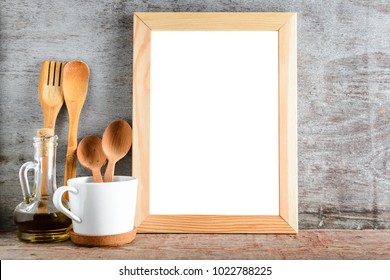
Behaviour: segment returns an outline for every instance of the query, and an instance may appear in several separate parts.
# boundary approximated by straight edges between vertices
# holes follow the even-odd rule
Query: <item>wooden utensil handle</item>
[[[109,160],[107,165],[106,168],[104,176],[104,182],[112,182],[113,179],[115,166],[115,162]]]
[[[74,150],[73,154],[67,154],[66,159],[65,166],[64,185],[65,186],[67,186],[67,182],[69,178],[70,179],[76,177],[76,155]],[[68,194],[67,191],[64,195],[64,198],[68,200]]]
[[[64,181],[64,186],[67,186],[67,180],[76,177],[76,162],[77,156],[76,152],[77,148],[77,136],[78,126],[79,114],[75,113],[74,112],[74,108],[69,108],[68,111],[70,119],[69,122],[68,140],[68,144],[66,156],[65,170]],[[65,193],[65,198],[68,198],[67,195],[69,193]]]
[[[55,127],[56,120],[60,109],[61,108],[59,104],[58,107],[59,108],[50,107],[46,108],[46,110],[43,118],[44,120],[44,127],[46,128],[50,128],[54,129]]]
[[[92,170],[93,180],[96,183],[102,183],[103,181],[102,174],[101,176],[100,169],[95,169],[97,170]]]
[[[67,184],[68,179],[74,178],[76,175],[76,157],[75,152],[74,154],[70,154],[66,156],[65,174],[64,181],[64,185],[68,185]]]

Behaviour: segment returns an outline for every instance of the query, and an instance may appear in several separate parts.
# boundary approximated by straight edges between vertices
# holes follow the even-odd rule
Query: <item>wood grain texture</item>
[[[134,19],[134,44],[133,85],[133,157],[132,174],[139,179],[136,215],[135,220],[135,227],[139,227],[144,220],[149,214],[149,193],[150,171],[149,166],[150,152],[149,148],[150,142],[150,61],[151,51],[150,47],[151,31],[135,14]]]
[[[298,231],[298,189],[297,166],[297,48],[296,35],[297,29],[296,14],[290,14],[284,25],[280,28],[278,33],[279,43],[279,134],[279,190],[280,216],[296,231]]]
[[[17,174],[21,165],[33,158],[32,138],[38,128],[42,127],[43,118],[36,92],[41,64],[45,60],[69,61],[75,59],[83,59],[91,68],[89,89],[79,126],[79,140],[88,135],[101,135],[108,124],[115,119],[124,118],[132,124],[132,63],[133,12],[297,12],[298,88],[298,149],[299,229],[390,229],[390,150],[389,146],[390,124],[390,50],[389,1],[380,0],[364,1],[308,1],[258,0],[249,1],[215,0],[195,1],[127,0],[119,1],[103,0],[39,1],[16,0],[0,2],[0,130],[0,212],[0,228],[15,229],[11,215],[16,205],[23,200]],[[56,132],[59,138],[57,153],[57,182],[63,183],[68,119],[64,106],[57,117]],[[117,174],[131,175],[132,157],[130,153],[116,165]],[[89,176],[88,171],[77,167],[78,176]],[[154,245],[163,247],[165,240],[172,240],[167,235]],[[193,256],[198,256],[197,251],[192,249]],[[330,252],[325,250],[321,257]],[[190,238],[186,234],[182,239]],[[362,240],[361,235],[356,242]]]
[[[203,31],[212,30],[220,31],[267,30],[275,31],[280,29],[288,20],[292,13],[236,13],[218,13],[217,15],[213,13],[193,13],[189,12],[185,13],[136,13],[137,17],[147,25],[151,30],[158,31],[178,31],[199,30]]]
[[[297,234],[297,228],[292,228],[284,219],[279,216],[254,216],[236,215],[232,216],[226,215],[148,215],[138,228],[138,232],[143,233],[267,233],[290,234]]]
[[[340,230],[336,231],[324,230],[301,230],[298,235],[278,235],[270,234],[264,235],[250,234],[138,234],[132,243],[117,247],[104,248],[100,247],[85,248],[77,246],[70,241],[48,244],[28,244],[17,241],[15,232],[0,233],[0,259],[4,260],[11,259],[76,259],[81,259],[103,260],[107,259],[122,260],[138,259],[143,260],[230,260],[346,260],[390,260],[390,230],[366,230],[362,231],[350,230]]]

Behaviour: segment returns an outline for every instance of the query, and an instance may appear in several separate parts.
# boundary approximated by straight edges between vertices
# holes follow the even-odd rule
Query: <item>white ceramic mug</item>
[[[73,227],[74,232],[81,235],[91,235],[98,236],[119,234],[129,232],[134,229],[134,224],[137,196],[138,179],[127,176],[114,176],[113,182],[98,183],[94,183],[92,177],[79,177],[68,180],[68,186],[62,186],[56,190],[53,197],[53,201],[56,208],[67,216],[72,219]],[[69,192],[70,211],[62,204],[62,197],[65,191]]]

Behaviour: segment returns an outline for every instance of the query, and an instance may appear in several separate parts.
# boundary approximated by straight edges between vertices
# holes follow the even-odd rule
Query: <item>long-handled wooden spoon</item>
[[[102,139],[102,144],[103,150],[108,160],[108,162],[104,176],[104,182],[111,182],[113,179],[115,166],[116,162],[122,158],[127,154],[130,149],[132,142],[132,130],[130,125],[125,121],[120,119],[113,122],[108,126],[104,132]]]
[[[89,69],[86,63],[76,60],[67,63],[64,68],[63,75],[63,92],[66,106],[68,111],[69,119],[68,145],[67,147],[65,168],[64,185],[67,185],[67,180],[76,176],[76,160],[77,138],[78,126],[80,114],[87,95],[89,76]]]
[[[100,171],[103,165],[106,163],[107,159],[103,151],[102,146],[102,141],[99,137],[95,136],[87,136],[81,140],[78,146],[77,151],[77,157],[81,165],[92,173],[94,182],[104,182]]]
[[[63,94],[61,88],[63,68],[67,62],[61,62],[45,60],[42,64],[41,68],[40,77],[38,85],[38,97],[43,113],[44,124],[44,128],[49,128],[54,129],[55,127],[56,119],[61,108],[63,106],[64,100]]]

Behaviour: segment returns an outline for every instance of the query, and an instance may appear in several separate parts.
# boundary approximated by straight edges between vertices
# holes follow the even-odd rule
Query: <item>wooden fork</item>
[[[64,99],[61,87],[62,83],[62,77],[63,69],[66,63],[67,62],[61,62],[45,60],[42,64],[39,82],[38,85],[38,96],[41,107],[43,112],[44,122],[44,127],[54,129],[57,117],[60,110],[64,103]]]

